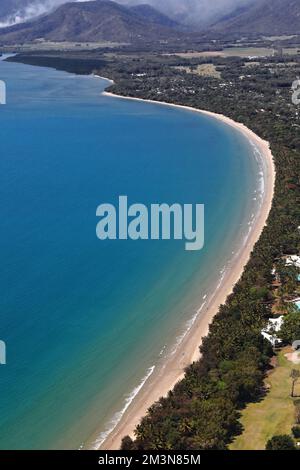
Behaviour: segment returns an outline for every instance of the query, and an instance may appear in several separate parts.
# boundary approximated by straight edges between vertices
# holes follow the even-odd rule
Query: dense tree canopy
[[[279,334],[280,338],[286,343],[291,344],[295,341],[299,340],[300,342],[300,312],[298,311],[294,311],[296,312],[291,313],[286,316],[285,316],[283,324],[281,330]]]
[[[275,436],[268,441],[266,446],[266,450],[297,450],[297,449],[293,440],[290,436],[286,435],[277,435],[279,436]]]

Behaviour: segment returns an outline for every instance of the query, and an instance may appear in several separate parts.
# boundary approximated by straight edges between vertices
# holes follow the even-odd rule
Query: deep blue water
[[[0,61],[0,78],[7,83],[7,106],[0,106],[0,252],[1,256],[0,337],[7,345],[7,366],[0,366],[0,448],[77,448],[98,430],[105,430],[113,414],[124,406],[124,399],[141,381],[151,366],[155,365],[164,346],[172,344],[193,315],[209,285],[223,267],[247,218],[257,181],[258,169],[249,144],[237,132],[214,120],[191,112],[145,103],[120,100],[100,96],[107,83],[92,77],[80,77],[52,70]],[[119,195],[128,195],[129,203],[204,203],[206,215],[205,246],[201,252],[185,252],[183,241],[99,241],[96,237],[96,207],[103,202],[116,203]]]

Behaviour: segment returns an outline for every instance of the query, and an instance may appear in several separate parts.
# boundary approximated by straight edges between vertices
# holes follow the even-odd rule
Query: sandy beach
[[[275,168],[269,143],[263,140],[252,131],[242,124],[238,123],[223,115],[184,106],[148,100],[141,100],[137,98],[125,97],[104,92],[105,96],[130,100],[142,101],[164,106],[169,106],[188,110],[206,115],[219,120],[241,132],[251,143],[261,156],[264,178],[264,191],[259,211],[256,215],[246,242],[241,241],[238,251],[233,254],[228,268],[220,283],[203,303],[194,323],[177,348],[175,353],[169,356],[164,363],[157,367],[145,383],[124,414],[122,418],[100,447],[100,449],[111,450],[119,449],[122,438],[126,435],[134,436],[134,430],[151,405],[161,397],[166,395],[184,375],[184,370],[187,366],[200,357],[199,348],[203,337],[207,336],[209,325],[218,311],[220,305],[224,303],[241,276],[255,244],[258,240],[267,220],[272,204],[275,182]]]

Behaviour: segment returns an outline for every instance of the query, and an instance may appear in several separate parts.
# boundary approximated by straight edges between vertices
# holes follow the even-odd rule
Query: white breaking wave
[[[96,450],[100,448],[100,447],[107,438],[115,429],[123,416],[132,402],[141,390],[147,381],[153,373],[155,369],[155,366],[153,366],[148,369],[146,376],[142,380],[140,384],[131,392],[131,394],[126,397],[124,406],[120,411],[116,412],[107,426],[107,429],[101,433],[95,441],[93,445],[93,449]],[[83,444],[80,448],[84,448]]]

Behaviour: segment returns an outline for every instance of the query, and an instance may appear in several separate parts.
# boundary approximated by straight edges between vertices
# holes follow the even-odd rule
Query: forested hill
[[[56,41],[85,41],[89,42],[110,41],[119,43],[150,42],[162,40],[180,40],[181,32],[175,29],[176,23],[164,15],[152,8],[145,6],[133,8],[121,5],[115,2],[107,0],[98,0],[87,2],[76,2],[64,4],[49,14],[34,20],[7,28],[0,29],[0,44],[18,44],[42,39]]]
[[[255,4],[237,13],[235,13],[213,25],[212,29],[219,32],[231,34],[233,33],[244,34],[256,34],[273,35],[296,34],[300,34],[300,0],[258,0]]]

